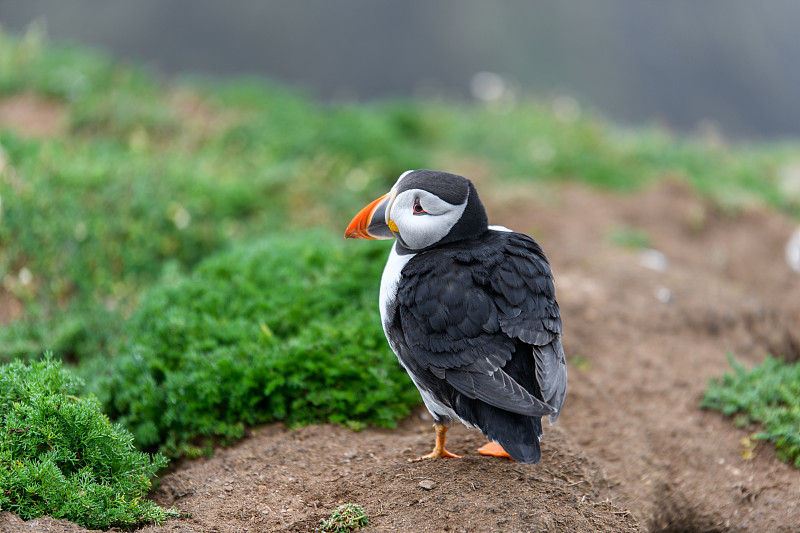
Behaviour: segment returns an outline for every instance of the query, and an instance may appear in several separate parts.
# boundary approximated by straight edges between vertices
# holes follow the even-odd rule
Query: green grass
[[[144,498],[158,469],[166,466],[166,458],[158,455],[151,457],[135,449],[129,432],[103,415],[94,399],[75,396],[80,388],[80,383],[50,358],[30,365],[17,362],[0,366],[0,509],[13,512],[27,520],[44,515],[71,520],[90,529],[114,527],[129,528],[148,522],[161,522],[175,512],[165,510]]]
[[[800,363],[786,363],[768,356],[764,362],[748,371],[744,366],[738,363],[729,355],[732,372],[710,382],[701,406],[721,411],[725,415],[734,417],[734,422],[741,427],[756,424],[763,429],[754,435],[756,440],[772,442],[780,459],[800,468]]]
[[[643,230],[638,228],[622,225],[617,225],[608,231],[607,240],[612,244],[619,247],[637,250],[648,248],[651,246],[651,240],[648,234]]]
[[[85,365],[92,390],[101,399],[105,411],[132,431],[139,446],[175,456],[208,452],[217,441],[230,442],[243,436],[244,426],[282,420],[291,425],[331,422],[358,429],[367,424],[391,426],[419,402],[418,394],[383,338],[376,302],[376,291],[387,250],[384,242],[353,247],[326,232],[311,232],[254,242],[217,255],[200,264],[192,274],[151,290],[126,325],[116,357],[97,366]]]

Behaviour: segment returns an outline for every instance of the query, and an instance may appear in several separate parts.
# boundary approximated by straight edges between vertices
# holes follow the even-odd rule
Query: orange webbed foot
[[[513,460],[513,458],[505,451],[501,445],[495,442],[489,442],[477,450],[479,454],[490,456],[507,458]]]
[[[462,458],[462,456],[454,454],[450,452],[443,448],[438,451],[435,447],[432,452],[414,459],[410,460],[410,462],[415,462],[427,459],[446,458]]]
[[[433,451],[428,454],[419,457],[408,461],[413,462],[420,461],[425,459],[446,458],[461,458],[461,456],[451,453],[445,449],[445,439],[447,430],[446,426],[437,425],[435,425],[436,439]]]

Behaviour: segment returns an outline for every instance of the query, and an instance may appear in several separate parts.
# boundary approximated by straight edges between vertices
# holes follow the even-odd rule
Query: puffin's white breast
[[[388,330],[387,321],[391,319],[389,315],[389,308],[392,307],[397,294],[398,284],[402,274],[402,270],[408,262],[416,254],[411,254],[401,255],[396,252],[396,242],[392,248],[383,272],[381,280],[380,289],[379,301],[381,320],[385,334]]]

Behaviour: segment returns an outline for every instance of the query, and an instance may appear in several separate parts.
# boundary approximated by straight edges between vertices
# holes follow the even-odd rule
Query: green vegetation
[[[725,375],[720,379],[711,380],[701,405],[705,407],[718,410],[728,416],[734,416],[735,423],[742,427],[752,424],[759,424],[764,429],[754,435],[755,439],[774,443],[778,457],[800,468],[800,363],[788,364],[768,356],[764,362],[749,371],[729,355],[729,360],[734,372]]]
[[[113,424],[102,414],[96,401],[75,396],[81,383],[62,368],[60,363],[48,358],[30,365],[16,362],[0,366],[0,489],[0,509],[15,512],[25,520],[45,515],[70,520],[90,529],[112,527],[129,528],[145,522],[161,522],[171,513],[144,499],[158,468],[166,466],[166,459],[159,455],[151,457],[135,449],[129,432],[117,424]]]
[[[172,456],[210,451],[215,439],[226,441],[242,437],[245,425],[281,420],[293,425],[328,422],[359,428],[367,424],[391,426],[420,401],[415,389],[386,345],[375,301],[375,291],[387,250],[385,243],[353,247],[323,231],[264,240],[236,248],[201,263],[192,275],[150,291],[125,327],[124,342],[104,372],[87,363],[88,374],[102,377],[91,384],[108,414],[131,430],[141,447],[156,448]]]
[[[651,246],[651,241],[649,235],[642,229],[626,226],[616,226],[610,230],[607,238],[609,242],[617,246],[636,250],[640,250]]]
[[[366,516],[364,509],[360,506],[355,504],[343,504],[333,511],[330,518],[322,521],[320,525],[315,531],[323,533],[349,533],[354,530],[369,524],[369,520]]]

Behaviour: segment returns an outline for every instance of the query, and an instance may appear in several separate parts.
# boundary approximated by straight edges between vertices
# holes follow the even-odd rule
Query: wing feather
[[[456,371],[447,371],[445,377],[447,382],[460,392],[470,398],[477,399],[504,410],[528,416],[541,416],[552,415],[556,413],[556,409],[536,398],[503,371],[501,370],[489,375],[474,372]]]

